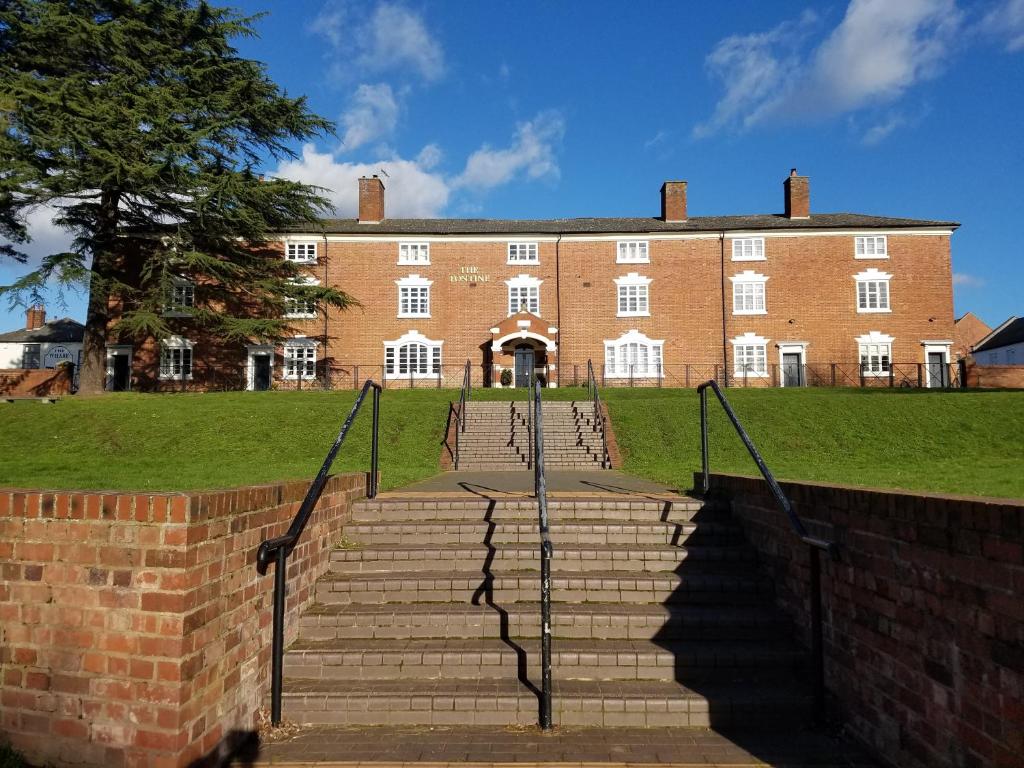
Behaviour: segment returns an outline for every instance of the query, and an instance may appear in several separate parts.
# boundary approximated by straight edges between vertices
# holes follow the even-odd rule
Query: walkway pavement
[[[423,768],[458,764],[462,768],[513,764],[516,768],[543,765],[549,768],[596,766],[603,768],[637,768],[641,766],[710,767],[784,766],[790,768],[874,768],[859,751],[840,739],[815,731],[787,728],[779,730],[754,730],[727,734],[711,730],[680,728],[557,728],[547,734],[536,728],[506,728],[475,726],[380,726],[372,727],[312,727],[304,729],[288,740],[264,745],[255,765],[321,768],[332,766],[413,766]]]
[[[383,499],[448,496],[459,497],[477,496],[487,498],[532,496],[534,488],[534,474],[532,470],[513,471],[450,471],[396,490],[382,493],[377,497]],[[565,470],[551,469],[544,472],[549,496],[600,496],[606,498],[610,496],[661,498],[680,495],[683,491],[678,487],[631,476],[615,470]]]

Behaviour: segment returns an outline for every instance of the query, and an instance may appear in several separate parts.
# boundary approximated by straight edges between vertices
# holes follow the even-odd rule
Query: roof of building
[[[1011,317],[987,336],[975,347],[974,352],[986,351],[1024,342],[1024,317]]]
[[[898,218],[849,213],[821,213],[802,219],[791,219],[782,214],[768,214],[692,217],[683,222],[668,222],[655,217],[619,218],[576,218],[533,220],[521,219],[385,219],[375,224],[361,223],[356,219],[321,219],[322,232],[329,234],[419,234],[425,235],[492,234],[578,234],[699,232],[850,228],[863,229],[885,229],[927,227],[958,228],[958,222]],[[294,227],[284,228],[283,232],[310,232],[311,224],[298,224]]]
[[[46,323],[38,328],[31,330],[22,329],[0,334],[0,342],[43,343],[82,342],[84,334],[84,325],[68,317],[64,317]]]
[[[970,353],[976,345],[992,332],[992,328],[970,311],[955,320],[955,351],[959,358]]]

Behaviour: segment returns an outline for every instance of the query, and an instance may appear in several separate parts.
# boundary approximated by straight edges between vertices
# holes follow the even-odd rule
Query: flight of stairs
[[[316,584],[316,603],[301,617],[298,637],[285,656],[284,717],[303,724],[529,725],[538,723],[539,649],[539,593],[537,507],[534,499],[438,499],[383,499],[359,501],[332,557],[330,571]],[[771,585],[755,569],[754,559],[726,510],[688,497],[663,498],[553,498],[551,502],[554,723],[560,725],[639,726],[754,726],[807,720],[811,690],[799,673],[805,655],[790,641],[790,626],[773,608]]]
[[[466,427],[459,437],[459,460],[457,470],[520,470],[529,468],[531,450],[528,402],[503,401],[499,402],[466,402]],[[549,401],[543,405],[545,467],[572,469],[600,469],[610,467],[601,432],[595,429],[592,401],[557,402]]]

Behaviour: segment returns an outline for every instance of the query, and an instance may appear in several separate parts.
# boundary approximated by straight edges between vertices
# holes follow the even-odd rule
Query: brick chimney
[[[40,304],[30,306],[26,312],[26,330],[34,330],[43,326],[46,321],[46,314],[45,307]]]
[[[665,181],[661,189],[661,218],[667,222],[685,222],[687,218],[687,181]]]
[[[359,182],[359,202],[358,219],[359,223],[378,223],[385,218],[384,199],[384,185],[376,174],[371,177],[360,177]]]
[[[797,175],[797,169],[793,168],[788,178],[784,180],[785,216],[792,219],[804,219],[810,217],[809,194],[809,177]]]

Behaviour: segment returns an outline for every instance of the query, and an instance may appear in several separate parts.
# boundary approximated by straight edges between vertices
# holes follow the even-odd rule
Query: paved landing
[[[644,765],[721,767],[776,766],[790,768],[874,768],[855,747],[840,739],[815,731],[799,728],[724,733],[708,729],[674,728],[558,728],[546,734],[535,727],[521,728],[418,726],[381,726],[373,727],[306,727],[289,739],[264,744],[255,765],[321,768],[332,766],[413,766],[417,767],[458,765],[462,768],[499,765],[563,767],[599,766],[606,768],[638,768]]]
[[[532,470],[513,471],[450,471],[396,490],[379,494],[379,500],[424,497],[474,497],[491,498],[532,496],[534,488],[534,475]],[[685,490],[678,487],[631,476],[615,470],[569,470],[547,469],[545,475],[549,496],[570,496],[575,497],[596,496],[607,497],[612,496],[658,498],[680,495]]]

